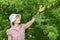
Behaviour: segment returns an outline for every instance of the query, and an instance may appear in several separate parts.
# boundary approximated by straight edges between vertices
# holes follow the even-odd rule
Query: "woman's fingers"
[[[40,12],[44,11],[46,7],[41,5],[39,8],[39,12]]]

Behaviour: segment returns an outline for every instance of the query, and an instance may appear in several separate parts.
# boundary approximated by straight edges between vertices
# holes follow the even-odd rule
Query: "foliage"
[[[26,29],[26,40],[60,40],[59,38],[60,36],[60,0],[0,0],[0,40],[7,40],[6,30],[9,28],[10,28],[9,15],[12,13],[20,13],[22,16],[22,20],[21,18],[22,23],[26,23],[27,21],[31,20],[32,17],[35,17],[36,19],[36,20],[32,26],[30,28]],[[46,10],[40,13],[39,12],[39,16],[37,13],[40,5],[45,5],[46,6]]]

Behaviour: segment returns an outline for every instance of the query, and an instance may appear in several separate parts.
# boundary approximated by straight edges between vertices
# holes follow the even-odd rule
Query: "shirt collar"
[[[12,24],[11,28],[14,30],[19,31],[21,29],[22,25],[17,26],[20,28],[18,29],[16,29]]]

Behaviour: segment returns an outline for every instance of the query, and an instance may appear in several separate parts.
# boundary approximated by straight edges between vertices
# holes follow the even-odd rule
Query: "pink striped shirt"
[[[12,26],[11,28],[7,30],[7,34],[9,37],[9,34],[12,38],[12,40],[25,40],[25,28],[24,24],[22,24],[19,26],[19,30]]]

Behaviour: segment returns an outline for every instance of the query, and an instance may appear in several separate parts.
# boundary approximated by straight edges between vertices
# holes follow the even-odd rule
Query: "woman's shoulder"
[[[25,29],[25,24],[21,24],[20,26]]]
[[[9,28],[9,30],[8,28],[6,32],[10,32],[11,30],[11,28]]]
[[[25,24],[20,24],[20,26],[25,26]]]
[[[11,28],[9,28],[9,30],[8,28],[6,32],[7,34],[8,35],[12,35],[13,30],[12,32]]]

